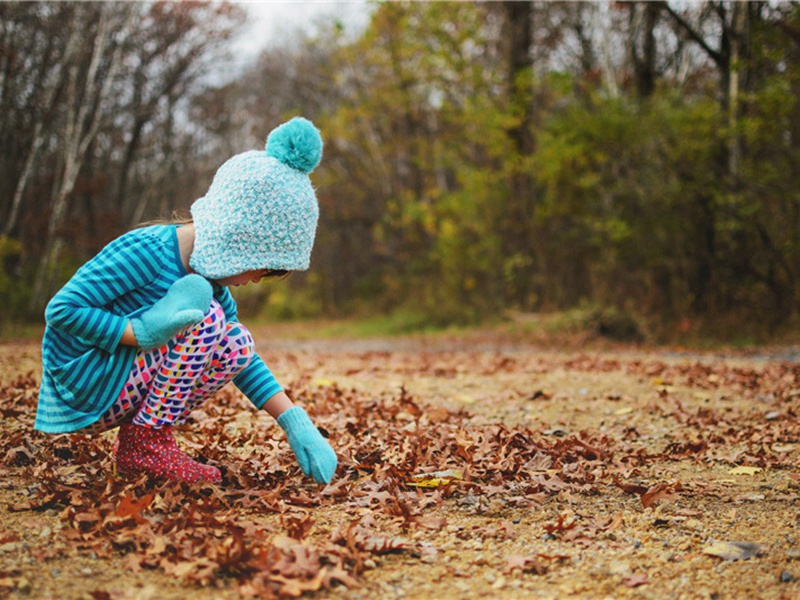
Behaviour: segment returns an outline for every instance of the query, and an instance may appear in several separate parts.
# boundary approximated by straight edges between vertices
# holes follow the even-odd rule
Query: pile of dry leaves
[[[800,404],[800,368],[784,365],[762,370],[680,368],[658,363],[604,361],[582,358],[559,366],[584,371],[620,370],[658,382],[658,399],[642,407],[652,418],[677,420],[681,435],[656,448],[644,441],[634,425],[610,434],[535,431],[523,425],[478,424],[465,409],[455,411],[428,404],[406,392],[372,394],[300,380],[291,395],[304,406],[340,455],[340,467],[331,486],[319,486],[302,476],[280,430],[263,415],[255,415],[240,394],[229,387],[196,413],[178,437],[189,454],[221,468],[224,482],[218,486],[116,478],[110,456],[113,434],[45,436],[32,430],[37,390],[37,381],[28,375],[0,385],[0,410],[5,420],[0,452],[4,469],[27,483],[27,497],[7,508],[18,513],[57,510],[64,527],[57,533],[75,549],[96,558],[123,556],[130,570],[156,569],[196,586],[235,587],[245,596],[294,596],[339,585],[356,586],[364,570],[381,555],[397,552],[422,559],[438,551],[413,533],[439,530],[447,524],[430,509],[446,502],[515,508],[541,505],[553,494],[562,499],[600,494],[611,488],[640,496],[644,508],[687,491],[693,485],[674,481],[640,482],[640,468],[655,461],[690,460],[782,468],[791,464],[779,446],[800,440],[797,420]],[[753,419],[751,414],[723,408],[686,409],[672,394],[676,385],[712,390],[722,384],[766,406],[767,418]],[[611,518],[582,523],[562,515],[544,526],[544,535],[563,540],[590,537],[620,525]],[[514,556],[506,569],[543,574],[556,556]],[[337,509],[342,519],[324,535],[309,535],[316,528],[315,508]],[[59,549],[37,549],[37,561],[55,558]],[[529,402],[549,401],[549,393],[529,392]],[[542,363],[528,366],[531,371],[550,368]],[[647,582],[646,578],[627,584],[633,587]]]
[[[401,551],[419,555],[427,551],[402,536],[413,528],[441,528],[443,521],[426,516],[425,509],[452,497],[491,499],[495,495],[511,506],[524,506],[557,492],[591,493],[613,457],[615,442],[586,436],[549,439],[524,427],[476,426],[465,423],[466,413],[423,407],[404,392],[395,397],[369,398],[334,387],[310,387],[297,394],[325,435],[330,436],[341,459],[335,482],[326,487],[313,485],[301,475],[279,429],[260,425],[237,392],[225,390],[187,425],[182,437],[190,453],[223,469],[223,484],[198,487],[166,482],[128,481],[115,477],[110,456],[112,436],[71,435],[51,436],[31,432],[37,385],[33,378],[21,378],[0,388],[0,407],[9,431],[1,443],[5,466],[18,469],[30,485],[30,499],[9,508],[14,511],[38,511],[56,507],[69,527],[62,532],[77,548],[101,557],[124,552],[132,569],[155,567],[199,585],[217,585],[220,579],[233,579],[246,594],[294,596],[338,584],[354,585],[366,561],[375,555]],[[341,525],[325,543],[303,541],[314,522],[314,507],[334,505],[350,506],[357,517]],[[279,536],[252,517],[268,512],[278,514],[283,531]]]

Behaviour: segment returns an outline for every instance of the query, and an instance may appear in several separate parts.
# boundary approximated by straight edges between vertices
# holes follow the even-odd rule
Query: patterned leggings
[[[135,424],[157,429],[162,427],[185,422],[192,410],[214,394],[248,365],[252,358],[254,343],[249,331],[238,322],[227,323],[221,306],[214,300],[209,311],[201,322],[160,348],[147,351],[139,350],[126,383],[112,406],[99,420],[81,431],[95,433],[110,430],[130,420]]]

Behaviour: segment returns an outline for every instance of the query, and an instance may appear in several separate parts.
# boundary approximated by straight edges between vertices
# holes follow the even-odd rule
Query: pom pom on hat
[[[319,131],[310,121],[302,117],[296,117],[277,127],[269,134],[266,144],[266,152],[268,156],[275,158],[290,167],[307,174],[311,173],[321,161],[323,144]]]

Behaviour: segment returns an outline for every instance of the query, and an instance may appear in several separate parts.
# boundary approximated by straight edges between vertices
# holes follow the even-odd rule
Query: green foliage
[[[483,4],[393,3],[379,5],[365,36],[341,50],[334,63],[359,65],[351,79],[343,81],[349,97],[325,118],[323,127],[334,141],[326,159],[344,167],[327,173],[321,184],[334,197],[348,199],[335,210],[334,227],[353,217],[369,224],[352,257],[359,266],[348,289],[361,297],[350,308],[428,315],[427,324],[470,323],[516,307],[560,309],[591,304],[604,307],[590,317],[614,336],[640,339],[642,329],[632,314],[649,315],[663,332],[687,317],[744,309],[790,315],[794,309],[800,278],[794,267],[798,263],[799,199],[789,173],[797,172],[800,112],[796,98],[800,68],[765,75],[744,99],[740,118],[732,122],[707,75],[687,93],[662,85],[646,100],[631,94],[613,95],[575,71],[540,69],[509,74],[500,11]],[[775,29],[754,29],[753,61],[773,65],[788,53]],[[534,102],[533,153],[522,155],[513,136]],[[742,148],[734,177],[729,158],[734,143]],[[529,205],[517,198],[520,181],[528,181]],[[319,283],[336,279],[331,271]]]
[[[443,325],[432,322],[430,313],[424,312],[411,312],[404,310],[396,310],[385,314],[327,325],[320,330],[320,335],[336,337],[349,336],[358,338],[392,336],[420,333],[427,333],[438,332],[448,328],[447,324]]]
[[[795,4],[747,4],[747,30],[734,36],[733,5],[722,3],[719,12],[672,6],[695,31],[690,36],[662,5],[653,10],[653,64],[646,63],[645,22],[633,18],[638,2],[603,7],[595,3],[532,3],[535,25],[528,53],[515,52],[510,6],[503,3],[376,2],[368,29],[353,39],[334,26],[290,51],[268,51],[243,79],[195,100],[204,123],[209,166],[230,153],[231,140],[249,138],[287,116],[304,113],[322,129],[326,141],[324,161],[312,176],[320,197],[321,217],[311,273],[241,294],[242,311],[274,318],[393,315],[393,329],[473,323],[514,311],[585,312],[581,326],[608,330],[611,335],[635,340],[644,331],[665,337],[684,324],[733,332],[725,323],[743,319],[774,330],[796,318],[800,289],[800,197],[794,178],[800,167],[800,47],[793,33],[800,28],[800,12]],[[650,68],[654,86],[640,86],[642,71]],[[600,16],[608,19],[607,27],[586,35]],[[720,52],[711,57],[697,37]],[[736,60],[725,54],[735,45],[741,52]],[[184,169],[197,181],[197,166]]]
[[[259,287],[263,289],[268,288],[265,302],[261,304],[257,313],[271,319],[284,320],[293,320],[314,318],[322,314],[322,308],[320,298],[313,293],[317,286],[315,280],[318,276],[312,273],[307,276],[308,282],[304,285],[297,285],[297,279],[300,275],[292,275],[285,279],[280,280],[276,279],[264,281]]]

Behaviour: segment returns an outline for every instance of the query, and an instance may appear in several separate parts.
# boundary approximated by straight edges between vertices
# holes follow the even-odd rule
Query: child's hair
[[[179,210],[175,210],[170,217],[166,218],[164,217],[160,217],[142,222],[141,222],[133,228],[137,229],[157,225],[186,225],[191,224],[193,220],[190,214],[184,211]]]
[[[287,270],[277,269],[266,269],[265,271],[264,278],[284,278],[291,274],[291,271]]]

